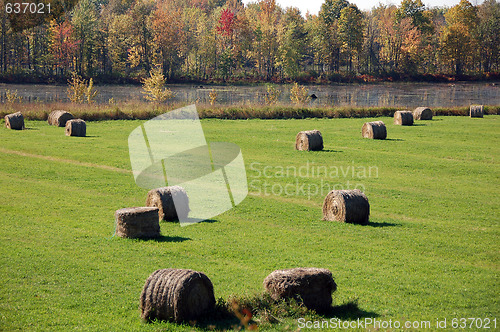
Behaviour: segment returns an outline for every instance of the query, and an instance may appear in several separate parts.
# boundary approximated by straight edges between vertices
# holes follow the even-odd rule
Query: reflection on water
[[[310,102],[312,106],[349,106],[356,107],[379,106],[414,107],[420,106],[437,107],[466,106],[473,104],[500,105],[500,83],[466,83],[395,83],[361,84],[319,85],[308,86],[310,94],[314,93],[318,98]],[[172,85],[168,86],[177,94],[173,101],[191,103],[209,103],[209,92],[214,88],[218,93],[217,103],[226,105],[235,104],[242,104],[264,103],[265,86],[211,86],[189,85]],[[18,96],[22,96],[24,101],[35,102],[69,101],[66,94],[66,86],[42,85],[24,85],[0,84],[0,101],[5,102],[7,89],[13,91],[17,90]],[[112,98],[116,101],[143,100],[142,89],[138,86],[127,86],[107,85],[96,87],[99,93],[96,99],[97,103],[107,103]],[[289,92],[291,85],[278,85],[277,88],[283,91],[279,100],[284,103],[290,103]]]

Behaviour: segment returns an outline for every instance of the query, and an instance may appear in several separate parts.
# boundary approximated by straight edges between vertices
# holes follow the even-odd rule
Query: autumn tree
[[[54,19],[50,24],[50,33],[51,37],[50,46],[50,51],[55,65],[60,75],[64,75],[71,70],[72,61],[78,43],[73,39],[73,28],[70,22],[66,20],[58,24]]]
[[[372,11],[364,15],[364,25],[365,27],[364,40],[362,48],[362,55],[361,62],[365,73],[376,73],[380,71],[380,61],[379,56],[380,46],[378,42],[377,37],[379,35],[380,31],[378,27],[377,18],[373,11]]]
[[[94,64],[94,57],[96,49],[96,45],[98,22],[97,3],[93,0],[81,0],[75,8],[73,12],[72,23],[74,33],[74,37],[77,42],[76,55],[76,69],[79,75],[85,73],[89,76],[92,76]]]
[[[128,13],[132,19],[131,33],[135,36],[131,52],[129,52],[129,60],[132,66],[142,68],[145,72],[149,72],[151,70],[151,66],[153,47],[152,45],[153,41],[153,30],[150,23],[150,19],[155,5],[154,2],[147,0],[137,0],[133,4]]]
[[[444,60],[448,62],[456,75],[461,75],[468,64],[472,62],[473,55],[475,48],[475,40],[474,36],[477,26],[477,8],[472,5],[468,0],[462,0],[459,4],[451,8],[445,15],[447,25],[441,37],[442,55]]]
[[[251,49],[254,37],[253,31],[246,11],[243,6],[244,5],[239,5],[236,9],[236,17],[234,35],[234,40],[233,55],[235,68],[242,70],[246,73],[247,66],[250,62],[251,56]]]
[[[279,58],[278,63],[281,67],[285,76],[289,78],[296,78],[299,74],[306,49],[307,35],[304,25],[304,19],[298,9],[293,7],[288,7],[283,17],[278,30]]]
[[[134,45],[135,36],[131,34],[131,29],[133,20],[131,16],[126,14],[113,16],[109,25],[109,32],[108,42],[109,56],[111,60],[114,71],[120,73],[127,74],[130,68],[129,57],[129,52]]]
[[[500,3],[494,0],[487,0],[479,7],[478,16],[479,20],[478,33],[478,38],[480,45],[479,49],[482,68],[485,72],[489,72],[494,69],[499,70],[500,54]]]
[[[258,67],[261,72],[263,71],[267,80],[269,80],[274,76],[276,67],[276,61],[278,53],[278,49],[277,30],[279,19],[281,15],[281,8],[276,4],[275,0],[261,0],[258,4],[258,10],[253,22],[254,26],[254,33],[255,37],[253,46],[255,54],[255,58]]]
[[[396,22],[400,22],[406,18],[410,18],[413,25],[418,28],[421,34],[426,34],[433,33],[434,29],[431,22],[430,16],[430,12],[426,11],[424,5],[421,0],[403,0],[398,8],[395,13],[395,18]]]
[[[152,22],[154,34],[154,41],[159,51],[159,60],[162,65],[163,75],[168,79],[172,78],[177,70],[181,67],[183,56],[182,49],[184,45],[185,37],[185,33],[182,20],[182,9],[178,7],[173,3],[167,0],[158,2],[156,11],[153,14]]]
[[[219,70],[221,75],[224,79],[231,74],[234,64],[233,51],[233,47],[234,35],[236,23],[236,15],[232,10],[228,8],[224,8],[221,12],[216,28],[217,33],[219,36],[219,42],[221,46],[221,50],[219,60]]]
[[[338,20],[340,17],[342,9],[343,9],[349,6],[349,2],[346,0],[326,0],[322,5],[319,14],[319,19],[316,32],[316,38],[314,38],[315,42],[319,44],[319,50],[322,54],[321,58],[329,64],[329,70],[339,72],[340,68],[340,53],[341,43],[338,34]]]
[[[339,37],[348,60],[348,70],[352,72],[352,60],[358,56],[361,50],[363,43],[363,20],[362,15],[358,8],[354,5],[351,5],[342,9],[338,22],[339,32]]]

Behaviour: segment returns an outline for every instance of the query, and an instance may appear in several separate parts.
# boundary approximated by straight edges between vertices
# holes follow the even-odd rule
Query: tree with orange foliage
[[[50,41],[50,50],[56,69],[60,75],[64,75],[70,70],[77,46],[77,41],[73,37],[73,28],[69,20],[58,24],[54,19],[50,24],[50,32],[51,36]]]
[[[162,68],[163,74],[168,80],[174,76],[175,70],[181,67],[183,55],[182,51],[183,49],[185,37],[185,32],[183,28],[182,15],[182,9],[177,7],[171,2],[167,0],[158,2],[157,9],[153,14],[152,22],[154,37],[154,41],[158,49]]]

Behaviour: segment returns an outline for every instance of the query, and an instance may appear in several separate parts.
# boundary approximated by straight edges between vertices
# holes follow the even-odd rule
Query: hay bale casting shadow
[[[170,186],[166,187],[163,187],[150,190],[147,195],[146,206],[158,207],[159,211],[159,219],[166,221],[174,221],[187,218],[190,210],[189,207],[189,199],[185,190],[179,186]],[[174,198],[177,204],[174,204]]]
[[[483,118],[484,111],[483,109],[483,105],[471,105],[470,108],[470,116],[471,118],[475,117],[479,118]]]
[[[361,191],[357,189],[353,190],[333,190],[329,192],[325,198],[323,206],[323,220],[345,222],[366,225],[369,221],[370,206],[366,195]]]
[[[362,135],[364,138],[377,139],[386,139],[387,135],[387,131],[384,122],[380,121],[373,121],[375,122],[370,122],[364,123],[363,127],[362,128]]]
[[[409,126],[413,125],[414,120],[412,111],[396,111],[394,115],[394,124],[397,125],[402,125]]]
[[[72,114],[68,112],[61,110],[55,110],[50,113],[48,117],[48,124],[51,125],[61,127],[65,127],[67,121],[72,119],[74,118]]]
[[[9,114],[4,117],[5,123],[6,128],[16,130],[23,130],[25,127],[24,122],[24,118],[21,112],[17,112],[15,113]]]
[[[303,302],[306,307],[321,312],[327,312],[331,309],[332,299],[331,293],[336,290],[337,286],[332,278],[332,274],[328,269],[314,268],[295,268],[291,269],[277,270],[267,276],[264,281],[264,287],[274,300],[285,298],[294,298],[299,301]]]
[[[302,131],[297,134],[296,139],[295,149],[305,151],[318,151],[323,150],[323,141],[321,132],[318,130],[312,130],[310,131]]]
[[[70,136],[85,137],[86,135],[86,124],[84,120],[80,119],[73,119],[67,121],[65,127],[65,132],[66,136]]]
[[[213,310],[215,306],[215,300],[212,283],[206,275],[200,272],[184,269],[160,269],[151,274],[147,279],[140,297],[140,303],[141,317],[145,320],[150,321],[154,319],[164,320],[178,322],[193,320],[197,319]]]
[[[431,109],[426,107],[417,107],[413,112],[414,121],[415,120],[432,120],[433,114]]]
[[[115,213],[116,227],[116,235],[123,238],[156,238],[160,237],[160,229],[158,217],[158,208],[150,207],[131,207],[117,210]]]

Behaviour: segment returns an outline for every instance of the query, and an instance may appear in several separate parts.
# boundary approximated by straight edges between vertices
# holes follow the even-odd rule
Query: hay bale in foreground
[[[5,123],[6,128],[16,130],[22,130],[25,128],[24,123],[24,118],[21,112],[17,112],[15,113],[9,114],[4,117]]]
[[[470,117],[472,118],[474,117],[483,118],[484,111],[483,109],[483,105],[471,105],[470,108]]]
[[[314,268],[294,268],[292,269],[276,270],[267,276],[264,281],[264,287],[274,300],[285,298],[294,298],[299,301],[302,301],[307,308],[316,310],[320,312],[326,312],[331,308],[332,300],[331,294],[336,290],[337,286],[332,278],[332,274],[328,269]]]
[[[163,187],[150,190],[147,195],[146,206],[157,207],[159,210],[159,219],[166,221],[174,221],[187,218],[190,210],[189,207],[189,199],[185,190],[179,186],[170,186],[166,187]],[[177,204],[174,203],[174,199]]]
[[[394,124],[397,125],[404,125],[409,126],[413,125],[414,120],[413,115],[414,114],[410,111],[396,111],[394,115]]]
[[[141,317],[145,320],[150,321],[154,319],[163,320],[178,322],[194,320],[208,313],[214,309],[215,305],[215,300],[213,286],[210,280],[204,273],[185,269],[161,269],[152,273],[147,279],[140,297],[140,303]]]
[[[353,190],[333,190],[329,192],[325,198],[323,206],[323,220],[360,224],[368,224],[369,220],[370,207],[367,196],[361,191],[357,189]]]
[[[302,131],[297,134],[296,139],[295,149],[305,151],[318,151],[323,150],[323,141],[321,132],[318,130],[312,130],[310,131]]]
[[[80,119],[71,119],[73,120],[69,120],[66,122],[65,131],[66,136],[70,136],[85,137],[86,135],[86,124],[84,120]]]
[[[72,119],[74,118],[72,114],[68,112],[61,110],[55,110],[50,113],[47,120],[49,125],[52,125],[60,127],[65,127],[67,121]]]
[[[386,127],[383,121],[373,121],[375,122],[370,122],[364,123],[363,127],[362,128],[362,135],[364,138],[377,139],[386,139],[387,135],[387,132]]]
[[[150,207],[130,207],[117,210],[115,213],[116,228],[115,232],[117,236],[124,238],[155,238],[160,236],[160,229],[158,217],[158,208]]]
[[[414,121],[415,120],[432,120],[433,114],[431,109],[426,107],[417,107],[413,112]]]

